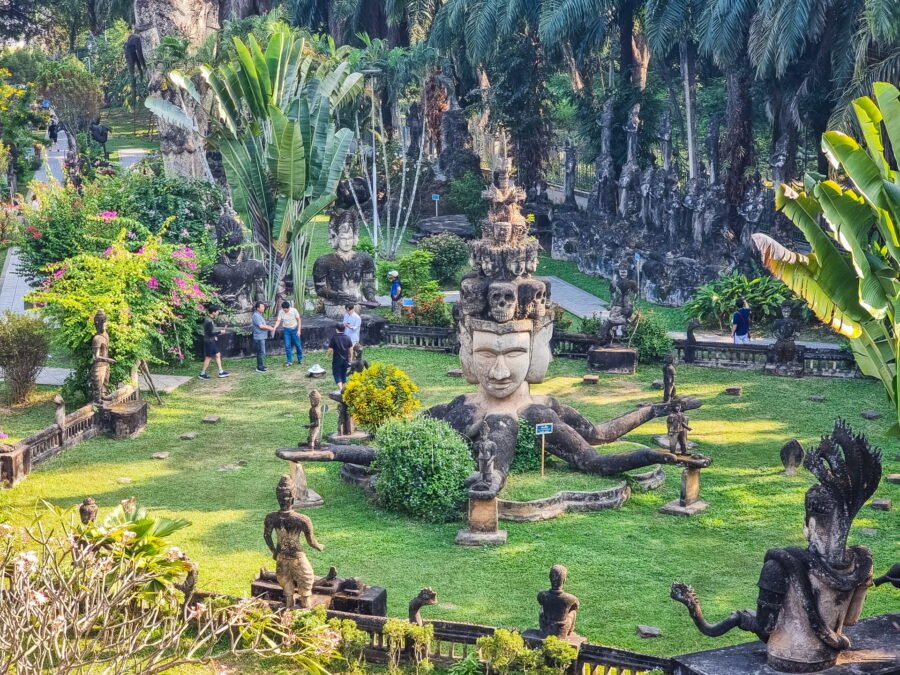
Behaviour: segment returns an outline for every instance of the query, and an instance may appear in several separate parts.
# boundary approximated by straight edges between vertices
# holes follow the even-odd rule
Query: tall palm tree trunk
[[[726,132],[722,148],[722,155],[725,159],[725,190],[729,213],[729,221],[734,228],[739,220],[737,210],[747,186],[748,179],[747,172],[755,164],[755,151],[752,130],[752,100],[751,96],[752,72],[748,60],[744,55],[740,61],[732,65],[726,75]]]
[[[680,60],[685,102],[686,130],[688,156],[689,178],[694,180],[699,172],[699,163],[697,143],[697,115],[696,92],[695,63],[694,51],[688,40],[684,39],[679,42]]]

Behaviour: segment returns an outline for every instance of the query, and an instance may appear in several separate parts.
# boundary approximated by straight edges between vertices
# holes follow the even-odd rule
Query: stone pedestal
[[[20,445],[18,446],[0,446],[0,486],[10,488],[16,485],[27,477],[31,470],[31,454],[29,448]]]
[[[455,542],[459,545],[473,546],[478,545],[496,545],[505,543],[507,539],[507,531],[498,529],[498,501],[496,497],[485,497],[475,496],[470,492],[468,513],[469,527],[458,531]]]
[[[308,481],[302,463],[298,462],[290,462],[291,477],[296,487],[294,495],[294,500],[293,504],[295,508],[300,509],[318,507],[324,505],[324,499],[315,491],[308,487]]]
[[[668,503],[658,510],[662,513],[673,515],[691,516],[703,511],[708,507],[707,503],[700,500],[700,468],[687,467],[682,471],[681,493],[679,498]]]
[[[352,434],[341,434],[337,432],[333,432],[327,436],[327,440],[331,443],[341,445],[365,443],[371,439],[371,435],[364,431],[357,429]]]
[[[588,351],[588,365],[591,370],[598,372],[618,374],[632,374],[636,371],[637,359],[637,350],[623,347],[594,347]]]
[[[841,653],[835,665],[819,672],[823,675],[856,675],[862,673],[869,675],[895,675],[900,672],[900,632],[896,627],[900,621],[900,614],[888,614],[860,621],[857,625],[845,627],[844,631],[851,641],[851,649]],[[674,657],[674,675],[777,675],[781,672],[767,665],[766,644],[756,641],[735,646]]]
[[[803,376],[804,372],[803,363],[790,362],[788,363],[773,363],[765,365],[764,370],[767,374],[782,377],[786,377],[799,378]]]
[[[330,610],[380,617],[386,616],[387,606],[387,593],[384,587],[362,585],[360,589],[356,580],[348,579],[321,577],[316,579],[313,586],[311,606],[323,606]],[[278,583],[274,572],[263,568],[251,584],[251,597],[259,597],[272,602],[284,602],[284,591]]]
[[[127,438],[137,434],[146,426],[148,413],[148,405],[146,401],[138,400],[113,404],[103,408],[104,421],[109,432],[116,438]]]

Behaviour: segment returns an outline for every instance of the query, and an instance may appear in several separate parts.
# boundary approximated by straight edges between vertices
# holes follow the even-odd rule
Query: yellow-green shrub
[[[419,389],[405,372],[395,366],[376,362],[362,372],[352,375],[344,388],[343,399],[351,414],[363,428],[374,432],[387,421],[410,416],[421,404],[415,396]]]

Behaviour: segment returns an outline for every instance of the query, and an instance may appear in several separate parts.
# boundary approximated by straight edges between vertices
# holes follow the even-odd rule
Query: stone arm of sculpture
[[[298,514],[304,525],[303,531],[307,542],[309,546],[319,551],[324,550],[324,546],[316,540],[314,532],[314,527],[311,520],[306,516],[302,514]]]
[[[313,266],[313,277],[314,289],[317,296],[324,299],[331,295],[328,289],[327,278],[327,268],[322,258],[316,260]]]
[[[93,351],[93,359],[96,361],[100,361],[105,363],[114,364],[118,361],[107,356],[102,356],[100,353],[100,345],[95,345]]]
[[[570,408],[554,403],[553,407],[534,403],[520,411],[520,415],[532,424],[550,423],[554,425],[553,432],[547,436],[547,449],[578,470],[601,475],[613,475],[654,464],[678,464],[703,468],[712,463],[708,457],[695,456],[685,459],[668,452],[644,448],[630,452],[599,454],[591,444],[608,443],[654,417],[652,413],[657,406],[646,406],[599,427],[594,425]],[[620,425],[611,425],[619,419]]]
[[[278,552],[278,548],[273,540],[272,533],[276,524],[277,514],[271,514],[265,517],[263,538],[271,553],[272,553],[273,559],[277,559]]]
[[[761,630],[757,621],[757,617],[752,610],[736,610],[724,620],[714,624],[708,623],[704,618],[699,600],[691,586],[678,582],[674,582],[671,589],[671,598],[687,606],[691,617],[700,632],[709,637],[718,637],[725,634],[735,628],[755,633],[762,641],[767,641],[769,633]]]
[[[276,456],[281,459],[294,462],[315,461],[333,461],[364,465],[370,465],[375,459],[377,452],[376,448],[365,446],[338,445],[326,444],[323,449],[311,450],[303,450],[295,448],[284,448],[276,450]]]
[[[310,429],[318,428],[320,426],[320,422],[319,418],[310,418],[310,423],[303,426],[303,428]]]
[[[376,307],[380,304],[376,299],[376,282],[374,261],[369,259],[364,266],[362,271],[361,286],[361,292],[366,301],[365,305]]]
[[[640,426],[658,417],[666,417],[669,413],[669,403],[664,403],[641,406],[609,421],[599,424],[593,423],[576,410],[551,398],[551,407],[559,416],[562,421],[577,431],[580,436],[591,445],[599,445],[614,442],[622,436]],[[689,410],[699,408],[702,404],[698,399],[691,397],[682,398],[683,410]]]

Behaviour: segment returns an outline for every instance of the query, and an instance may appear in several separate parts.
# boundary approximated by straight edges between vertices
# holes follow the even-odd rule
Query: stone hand
[[[316,542],[318,543],[313,544],[312,546],[318,551],[323,551],[324,549],[324,545],[321,545],[323,544]]]

